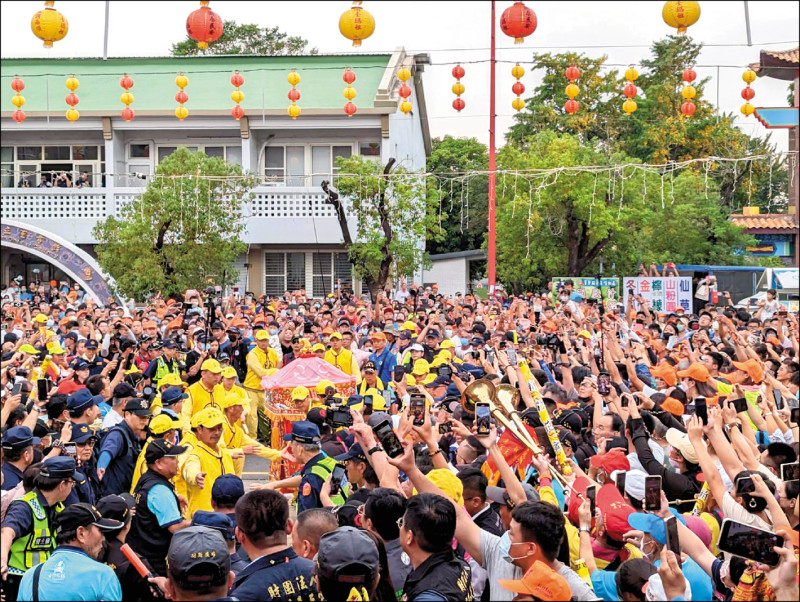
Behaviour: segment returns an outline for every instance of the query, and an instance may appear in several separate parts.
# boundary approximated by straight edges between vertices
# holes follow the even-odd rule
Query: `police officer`
[[[2,487],[3,491],[14,489],[22,480],[24,470],[33,462],[33,447],[40,444],[40,437],[34,437],[31,430],[24,426],[9,428],[4,434],[2,440],[3,459],[2,468],[3,480]]]
[[[85,344],[86,353],[84,354],[82,359],[88,364],[89,368],[90,376],[98,375],[101,374],[106,364],[106,360],[99,355],[98,356],[97,350],[99,346],[98,341],[93,339],[88,339]]]
[[[332,473],[336,465],[336,461],[321,451],[320,442],[320,432],[316,425],[308,421],[298,421],[293,424],[292,432],[284,436],[284,441],[291,441],[291,451],[297,462],[303,464],[296,506],[297,514],[307,509],[321,507],[320,493],[322,486]]]
[[[96,509],[105,519],[112,519],[122,523],[123,527],[118,530],[105,532],[106,545],[102,556],[99,560],[112,568],[120,582],[123,592],[123,602],[137,600],[136,592],[147,587],[144,583],[136,570],[121,550],[126,541],[127,536],[130,530],[133,514],[132,509],[135,505],[133,497],[127,494],[105,496],[97,502]]]
[[[67,397],[67,408],[70,419],[73,425],[73,429],[80,424],[92,425],[96,419],[100,416],[100,410],[97,406],[96,400],[91,392],[86,387],[71,394]]]
[[[234,574],[231,570],[231,558],[224,538],[217,530],[203,526],[195,526],[184,530],[175,536],[169,548],[169,570],[165,587],[168,598],[175,601],[192,600],[239,600],[226,595],[234,580]]]
[[[49,559],[26,572],[21,581],[17,601],[24,602],[35,600],[64,600],[68,601],[93,600],[122,601],[122,590],[118,579],[112,568],[97,561],[103,551],[105,540],[104,532],[121,530],[124,526],[122,522],[103,517],[91,504],[77,503],[60,512],[55,521],[55,538],[58,546]]]
[[[144,378],[151,381],[154,388],[158,389],[160,381],[168,374],[175,374],[180,376],[180,369],[178,360],[179,346],[177,341],[171,339],[164,342],[162,346],[164,352],[150,363],[144,373]]]
[[[99,485],[93,464],[93,451],[97,438],[93,431],[85,424],[75,425],[72,431],[71,442],[75,444],[75,453],[76,467],[85,478],[81,481],[76,481],[75,486],[65,502],[65,506],[80,502],[94,504],[99,490]]]
[[[76,481],[85,481],[85,476],[76,470],[75,459],[67,457],[54,457],[45,460],[35,481],[35,487],[23,497],[13,501],[10,505],[0,531],[2,562],[3,591],[9,600],[14,600],[23,574],[30,568],[45,561],[55,549],[55,539],[51,529],[56,515],[64,509],[63,501],[67,498]]]
[[[140,398],[134,398],[129,400],[123,409],[124,420],[110,430],[101,443],[100,453],[97,464],[97,475],[101,483],[101,491],[103,495],[130,491],[131,484],[137,459],[141,450],[146,428],[152,415],[147,400]]]
[[[236,370],[239,382],[244,383],[247,373],[247,355],[249,352],[249,346],[243,339],[241,330],[236,327],[232,326],[227,329],[227,333],[230,340],[231,347],[229,352],[231,365]]]
[[[154,439],[147,448],[145,458],[148,469],[140,479],[134,491],[135,511],[127,541],[134,551],[149,562],[155,572],[162,576],[166,576],[166,559],[173,533],[190,526],[190,521],[183,518],[181,506],[171,481],[178,472],[178,456],[188,449],[183,446],[174,446],[162,439]]]

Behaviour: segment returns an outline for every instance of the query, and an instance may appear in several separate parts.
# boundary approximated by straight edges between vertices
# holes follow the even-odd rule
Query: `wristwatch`
[[[431,458],[440,453],[443,453],[441,448],[437,448],[435,451],[431,452],[429,450],[429,454]]]
[[[379,445],[376,444],[374,447],[370,448],[367,452],[370,456],[379,451],[383,451],[383,448]]]
[[[589,534],[591,534],[591,528],[582,526],[579,528],[579,532],[581,533],[585,532]]]

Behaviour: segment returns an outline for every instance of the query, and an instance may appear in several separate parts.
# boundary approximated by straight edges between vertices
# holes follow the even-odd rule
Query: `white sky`
[[[423,78],[432,135],[474,136],[487,143],[489,62],[469,64],[470,61],[488,61],[490,2],[386,1],[367,0],[363,5],[376,18],[376,32],[361,46],[361,52],[383,52],[403,45],[410,52],[429,52],[433,65],[427,67]],[[527,68],[523,83],[530,92],[541,78],[531,72],[529,62],[533,52],[575,50],[591,56],[608,55],[609,63],[626,66],[648,56],[650,43],[674,31],[661,20],[662,2],[547,2],[529,0],[525,3],[536,12],[539,27],[522,45],[516,45],[498,29],[498,61],[519,61]],[[706,89],[706,98],[726,112],[736,111],[738,126],[749,135],[763,135],[768,133],[754,117],[745,118],[739,113],[742,71],[748,63],[757,61],[760,49],[781,50],[796,47],[800,28],[800,3],[793,1],[754,1],[749,3],[752,46],[746,46],[745,1],[701,1],[702,17],[688,32],[695,40],[720,46],[705,47],[696,68],[699,78],[713,77]],[[41,1],[0,1],[0,57],[70,57],[103,56],[104,1],[58,1],[55,6],[69,21],[69,35],[47,51],[29,29],[30,17],[44,5]],[[356,51],[338,31],[338,17],[351,6],[348,1],[314,2],[241,2],[213,0],[210,6],[224,19],[280,28],[291,35],[301,35],[324,54]],[[200,3],[184,1],[138,2],[118,0],[110,2],[109,56],[167,56],[170,44],[185,38],[185,19]],[[503,135],[513,123],[511,63],[497,65],[497,133]],[[754,106],[785,106],[788,82],[758,78],[754,84]],[[454,62],[461,62],[467,72],[464,80],[466,109],[459,114],[452,109],[451,70]],[[779,130],[772,136],[779,150],[787,150],[787,134]],[[513,2],[497,2],[497,20],[501,14]]]

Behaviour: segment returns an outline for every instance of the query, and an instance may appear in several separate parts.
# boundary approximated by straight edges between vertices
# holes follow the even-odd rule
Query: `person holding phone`
[[[336,465],[336,461],[324,453],[320,447],[320,432],[318,427],[310,421],[305,420],[292,423],[292,432],[284,435],[284,441],[290,442],[290,447],[292,455],[298,463],[303,465],[296,503],[296,510],[298,514],[305,509],[323,507],[320,493],[324,484],[332,473]]]

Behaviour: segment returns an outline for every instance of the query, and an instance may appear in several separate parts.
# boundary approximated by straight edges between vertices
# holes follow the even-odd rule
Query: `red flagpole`
[[[488,290],[489,297],[493,298],[495,294],[496,274],[496,160],[495,137],[495,69],[496,65],[495,48],[495,1],[492,0],[491,5],[490,89],[489,144],[489,172],[488,195],[488,249],[487,268]]]

